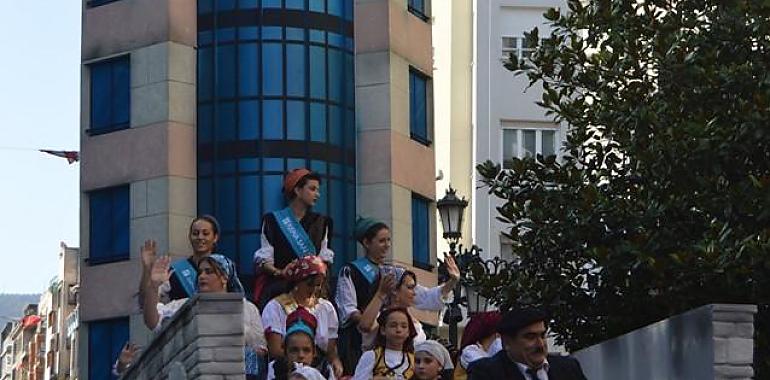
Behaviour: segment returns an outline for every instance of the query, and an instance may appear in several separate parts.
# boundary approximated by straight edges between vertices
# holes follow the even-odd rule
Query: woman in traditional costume
[[[328,246],[329,237],[332,233],[332,221],[329,217],[310,211],[320,197],[320,177],[306,169],[302,168],[293,170],[286,175],[283,186],[283,193],[289,204],[283,209],[270,212],[262,217],[262,231],[260,248],[254,253],[254,261],[257,272],[253,293],[255,303],[261,308],[269,301],[286,290],[287,283],[284,270],[289,263],[300,258],[318,255],[325,263],[333,263],[334,253]]]
[[[159,302],[159,287],[168,281],[172,274],[172,268],[168,255],[156,259],[153,264],[145,293],[143,312],[144,319],[146,326],[155,332],[159,332],[162,328],[164,320],[172,318],[189,298],[180,298],[165,304]],[[238,278],[234,263],[224,256],[217,254],[211,254],[200,259],[197,264],[198,281],[197,288],[200,293],[243,293],[243,288]],[[256,380],[259,374],[258,365],[259,357],[265,350],[266,345],[260,313],[256,306],[244,298],[243,303],[244,345],[245,372],[247,380]]]
[[[332,365],[336,376],[341,376],[342,368],[337,349],[338,327],[338,318],[333,304],[319,295],[325,283],[327,270],[326,264],[317,256],[306,256],[287,265],[284,271],[284,276],[288,282],[288,292],[282,294],[268,302],[262,313],[269,353],[272,358],[280,358],[285,357],[283,342],[286,335],[287,316],[301,307],[305,309],[315,317],[317,324],[314,340],[319,350],[318,354]]]
[[[168,280],[159,287],[160,295],[159,302],[166,303],[174,300],[192,297],[197,292],[198,270],[197,272],[198,263],[201,259],[210,255],[214,252],[219,236],[220,227],[215,217],[209,215],[203,215],[194,219],[189,228],[188,238],[193,251],[190,257],[171,262],[172,273]],[[144,291],[148,286],[151,269],[157,257],[156,248],[156,242],[148,239],[140,249],[143,267],[140,289],[140,294],[144,297]]]

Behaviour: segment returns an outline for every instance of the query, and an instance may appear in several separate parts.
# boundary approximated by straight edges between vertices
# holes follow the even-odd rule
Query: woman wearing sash
[[[378,326],[377,319],[382,309],[389,308],[401,308],[408,309],[412,307],[416,307],[419,294],[417,290],[418,285],[415,273],[404,268],[392,266],[384,266],[381,270],[383,279],[374,296],[362,314],[358,327],[362,335],[362,349],[369,349],[374,342]],[[423,310],[438,311],[443,308],[446,297],[459,279],[459,270],[451,256],[445,254],[445,261],[449,273],[450,279],[442,285],[429,289],[421,296],[424,307],[419,309]],[[419,320],[409,314],[417,333],[413,342],[418,343],[425,341],[427,337]]]
[[[329,217],[310,211],[320,197],[320,178],[309,170],[303,168],[293,170],[286,175],[283,186],[283,192],[289,204],[286,208],[265,214],[262,219],[261,247],[254,253],[254,260],[257,272],[253,293],[255,302],[260,309],[270,300],[285,291],[287,284],[284,271],[287,265],[296,259],[317,254],[326,263],[333,263],[334,253],[328,246],[328,238],[332,232],[332,221]]]
[[[286,335],[286,327],[287,317],[300,307],[304,308],[314,316],[317,322],[316,331],[314,339],[320,357],[326,359],[332,366],[335,376],[339,377],[342,373],[342,365],[338,356],[337,343],[338,331],[338,318],[333,305],[327,300],[318,296],[326,281],[327,265],[317,256],[306,256],[287,265],[284,271],[284,276],[289,282],[288,291],[272,299],[263,309],[262,316],[269,353],[271,357],[276,359],[285,357],[283,342]]]
[[[340,314],[340,346],[344,347],[342,359],[346,374],[352,374],[358,360],[362,353],[362,338],[358,328],[362,315],[377,293],[379,286],[383,287],[383,298],[395,285],[396,279],[392,276],[386,279],[388,283],[380,284],[380,275],[382,268],[387,268],[384,263],[391,245],[390,230],[384,222],[370,218],[359,218],[356,223],[354,234],[365,250],[365,256],[345,265],[339,273],[335,300]],[[450,281],[433,288],[427,288],[418,284],[414,288],[413,303],[409,305],[421,310],[440,311],[444,306],[444,300],[449,294],[459,278],[459,271],[450,256],[447,264],[450,269]]]
[[[201,215],[193,220],[190,226],[188,238],[193,251],[192,256],[171,263],[172,273],[168,281],[161,285],[159,289],[161,303],[167,303],[179,299],[192,297],[197,292],[198,270],[198,262],[213,253],[219,237],[219,225],[217,219],[210,215]],[[143,267],[140,291],[142,295],[149,282],[152,266],[156,259],[156,242],[148,239],[140,249]]]

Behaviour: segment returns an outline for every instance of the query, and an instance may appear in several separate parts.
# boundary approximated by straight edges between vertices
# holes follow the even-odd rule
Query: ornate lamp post
[[[456,251],[457,243],[462,235],[462,226],[464,209],[467,207],[468,203],[464,198],[461,199],[457,197],[456,192],[450,185],[444,197],[437,202],[437,206],[443,227],[443,237],[447,240],[450,250],[449,254],[456,258]],[[458,342],[457,331],[457,325],[462,319],[462,313],[460,306],[463,301],[461,280],[455,287],[453,300],[444,316],[444,322],[449,325],[449,338],[452,344],[456,347]],[[462,277],[463,268],[458,260],[457,264],[460,268]]]

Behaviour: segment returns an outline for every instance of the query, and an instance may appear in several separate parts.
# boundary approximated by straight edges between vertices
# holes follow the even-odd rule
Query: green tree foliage
[[[540,106],[557,121],[569,126],[562,157],[515,158],[509,171],[490,161],[476,167],[492,194],[506,201],[499,209],[500,219],[509,224],[515,260],[499,278],[475,278],[483,293],[499,304],[542,303],[552,312],[557,340],[573,351],[703,304],[719,302],[768,304],[770,292],[770,79],[770,1],[676,0],[568,1],[569,11],[549,10],[545,15],[552,33],[540,37],[536,28],[527,36],[532,42],[541,41],[540,48],[528,59],[508,63],[506,67],[544,89]],[[756,358],[768,361],[765,318],[760,318],[760,351]]]

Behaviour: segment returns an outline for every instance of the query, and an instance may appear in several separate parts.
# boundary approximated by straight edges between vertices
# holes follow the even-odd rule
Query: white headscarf
[[[427,352],[437,360],[441,365],[444,370],[450,369],[454,368],[451,357],[447,349],[443,345],[436,341],[432,340],[426,340],[426,341],[419,343],[415,346],[415,353],[420,352]]]
[[[306,380],[326,380],[320,372],[316,369],[310,366],[303,365],[299,363],[296,363],[296,367],[292,373],[292,375],[300,375]]]

